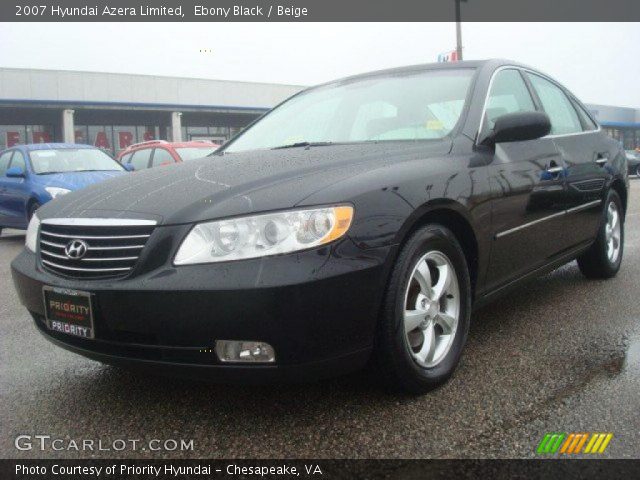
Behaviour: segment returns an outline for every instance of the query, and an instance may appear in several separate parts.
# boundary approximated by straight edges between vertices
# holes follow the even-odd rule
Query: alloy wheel
[[[438,251],[430,251],[420,258],[413,270],[406,290],[404,302],[403,322],[406,342],[409,352],[416,363],[423,368],[432,368],[441,362],[449,351],[454,341],[459,321],[460,309],[460,291],[456,272],[452,263],[447,256]]]
[[[617,261],[620,253],[621,235],[621,223],[619,210],[617,204],[612,200],[607,207],[607,218],[605,228],[605,236],[607,248],[607,254],[609,261],[614,265]]]

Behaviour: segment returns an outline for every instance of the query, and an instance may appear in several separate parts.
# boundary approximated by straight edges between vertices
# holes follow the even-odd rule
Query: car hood
[[[419,142],[400,142],[334,145],[316,147],[242,152],[208,157],[183,163],[135,172],[65,195],[55,202],[44,206],[38,213],[41,219],[53,217],[85,217],[152,218],[165,225],[188,223],[225,217],[294,207],[307,197],[344,179],[394,163],[447,154],[451,148],[451,140]],[[344,198],[335,198],[336,202],[347,200],[350,192],[345,192]]]
[[[68,189],[73,191],[78,190],[103,181],[109,179],[119,176],[128,172],[120,171],[87,171],[85,172],[71,172],[51,174],[37,175],[38,183],[46,187],[55,187]]]

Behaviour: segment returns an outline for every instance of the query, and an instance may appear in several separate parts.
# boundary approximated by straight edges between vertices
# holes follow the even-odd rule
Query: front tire
[[[27,216],[27,218],[28,222],[29,222],[37,210],[41,206],[38,202],[34,201],[30,205],[28,209]]]
[[[579,268],[585,277],[592,279],[605,279],[614,277],[620,269],[624,244],[624,217],[621,199],[615,190],[610,190],[605,201],[602,223],[594,244],[583,254],[577,259]]]
[[[451,376],[460,359],[469,329],[471,305],[471,293],[469,273],[464,253],[453,233],[443,226],[434,224],[419,229],[407,241],[398,258],[389,282],[379,323],[375,355],[383,381],[394,388],[417,394],[425,393],[443,383]]]

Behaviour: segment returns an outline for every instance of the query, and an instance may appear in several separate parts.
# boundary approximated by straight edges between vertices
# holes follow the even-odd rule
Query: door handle
[[[609,158],[606,152],[602,152],[597,154],[597,157],[595,161],[598,165],[603,166],[609,161]]]

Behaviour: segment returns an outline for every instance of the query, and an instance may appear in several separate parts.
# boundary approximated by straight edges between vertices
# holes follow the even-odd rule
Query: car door
[[[22,152],[18,150],[15,150],[9,164],[9,168],[18,167],[25,173],[25,177],[16,177],[10,178],[5,175],[4,182],[5,185],[4,200],[8,217],[7,220],[10,225],[19,228],[26,228],[27,224],[27,216],[26,207],[31,194],[27,174],[28,176],[26,160]]]
[[[10,218],[7,201],[6,188],[9,180],[6,176],[6,171],[9,167],[10,162],[13,155],[13,149],[0,154],[0,227],[10,226]]]
[[[486,277],[487,288],[495,288],[548,262],[550,258],[558,253],[558,242],[563,236],[560,217],[565,209],[566,196],[563,161],[551,137],[536,140],[501,143],[497,143],[487,168],[492,191],[492,237],[491,258]],[[479,138],[483,138],[493,127],[495,119],[504,114],[527,111],[534,111],[538,109],[521,71],[515,68],[505,68],[494,73],[487,99]]]
[[[611,170],[607,168],[609,162],[615,155],[615,143],[609,141],[604,133],[598,130],[596,125],[579,103],[570,97],[564,89],[549,79],[532,72],[527,72],[527,76],[542,107],[550,118],[552,127],[550,136],[556,145],[566,167],[565,173],[567,185],[566,215],[563,219],[564,233],[562,240],[563,248],[568,249],[593,239],[599,226],[601,215],[601,203],[606,182],[611,176]]]

